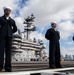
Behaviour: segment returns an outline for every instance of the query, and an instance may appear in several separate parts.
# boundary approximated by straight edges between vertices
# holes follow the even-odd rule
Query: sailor
[[[62,68],[61,64],[60,63],[60,42],[59,44],[60,37],[60,33],[56,28],[56,22],[51,22],[51,28],[47,30],[46,35],[45,33],[45,38],[50,41],[49,48],[49,68],[54,68],[52,69],[57,68]]]
[[[12,71],[11,62],[11,48],[12,44],[13,32],[14,34],[17,30],[17,27],[15,22],[10,16],[11,10],[12,12],[12,8],[8,6],[4,6],[6,7],[3,7],[4,13],[4,15],[0,17],[0,70],[1,72],[4,66],[5,71],[10,72]],[[4,57],[5,59],[5,65],[4,62]]]

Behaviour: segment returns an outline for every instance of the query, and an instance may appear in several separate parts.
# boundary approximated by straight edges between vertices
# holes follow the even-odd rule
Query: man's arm
[[[57,31],[59,36],[59,40],[60,38],[60,33],[61,32]]]
[[[2,21],[0,16],[0,32],[2,28]]]
[[[14,34],[17,30],[17,27],[15,22],[14,20],[13,27],[13,32]]]
[[[50,33],[48,29],[45,35],[45,38],[48,40],[50,40]]]

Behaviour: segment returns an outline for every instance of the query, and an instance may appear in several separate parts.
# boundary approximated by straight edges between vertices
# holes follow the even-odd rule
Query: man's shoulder
[[[3,19],[3,16],[0,16],[0,21],[4,20]]]
[[[10,20],[14,22],[16,21],[14,19],[10,17]]]
[[[51,28],[50,28],[46,31],[51,31],[53,29]]]
[[[4,16],[0,16],[0,19],[4,18],[2,17]]]

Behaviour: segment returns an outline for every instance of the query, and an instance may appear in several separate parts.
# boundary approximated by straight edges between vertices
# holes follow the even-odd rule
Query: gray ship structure
[[[17,60],[17,62],[32,61],[48,61],[47,57],[47,53],[45,52],[45,48],[44,44],[42,40],[38,39],[38,42],[35,37],[32,41],[32,39],[30,39],[30,33],[34,31],[36,31],[36,26],[34,25],[33,24],[35,18],[33,14],[30,14],[32,15],[27,17],[29,18],[26,18],[24,22],[25,26],[24,25],[24,30],[22,33],[19,28],[18,30],[18,33],[14,34],[13,33],[12,47],[12,62],[16,62]],[[23,39],[22,34],[24,34],[24,38]]]

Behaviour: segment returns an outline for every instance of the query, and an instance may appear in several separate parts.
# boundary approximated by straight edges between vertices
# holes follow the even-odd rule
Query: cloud
[[[50,22],[53,21],[57,21],[58,25],[59,23],[60,22],[61,22],[60,25],[57,26],[59,26],[58,29],[60,30],[61,34],[61,38],[65,39],[66,39],[70,36],[72,35],[73,31],[72,31],[74,27],[73,26],[71,22],[69,21],[70,22],[66,21],[67,20],[71,20],[72,19],[71,12],[73,10],[74,6],[74,1],[72,0],[66,0],[68,1],[60,0],[61,1],[57,0],[56,1],[52,0],[53,1],[49,0],[45,1],[46,0],[29,0],[25,3],[27,4],[22,7],[24,8],[21,8],[19,12],[20,16],[22,19],[23,21],[24,17],[25,17],[25,18],[32,13],[34,13],[35,17],[36,17],[35,21],[35,25],[38,27],[44,26],[40,29],[43,30],[44,30],[45,26],[50,25]],[[65,21],[67,22],[62,23],[61,21]],[[18,18],[16,22],[18,22],[19,19]],[[21,25],[21,28],[23,28],[23,25]],[[67,30],[69,33],[66,34]],[[68,29],[66,28],[71,27]],[[21,21],[20,19],[19,23]],[[63,32],[64,29],[65,32]],[[63,25],[64,23],[64,27]],[[64,37],[65,34],[65,38]]]
[[[57,0],[56,1],[54,0],[51,1],[51,0],[44,1],[46,0],[30,0],[26,3],[26,7],[25,5],[22,9],[21,7],[20,13],[21,17],[25,17],[31,14],[31,13],[35,13],[34,14],[36,18],[35,22],[37,25],[38,26],[42,25],[41,26],[47,25],[52,21],[54,20],[59,21],[61,19],[67,18],[65,19],[70,18],[69,11],[70,13],[70,10],[74,7],[73,4],[74,6],[74,1],[72,0],[66,0],[68,1],[60,0],[61,1]]]
[[[74,47],[69,48],[71,47],[67,48],[63,46],[61,48],[61,54],[65,56],[66,54],[70,55],[74,55]]]
[[[67,42],[69,41],[63,43],[70,46],[74,44],[74,42],[73,41]]]
[[[17,27],[21,30],[22,33],[24,30],[24,23],[23,25],[24,19],[19,16],[14,18],[16,22]]]
[[[66,40],[71,36],[74,34],[74,25],[71,20],[68,20],[68,21],[60,23],[58,26],[59,26],[59,28],[61,35],[61,39]]]
[[[12,7],[13,10],[17,8],[17,5],[15,4],[16,2],[16,0],[0,0],[0,15],[3,15],[3,8],[4,6],[8,6]]]

